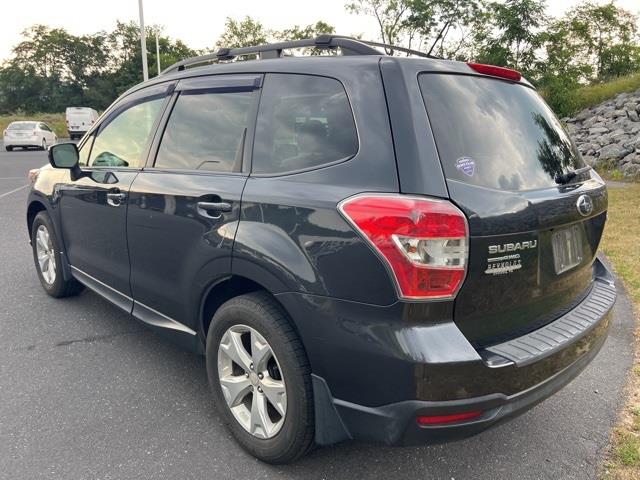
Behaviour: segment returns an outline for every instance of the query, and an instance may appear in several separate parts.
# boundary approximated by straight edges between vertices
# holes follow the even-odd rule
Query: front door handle
[[[124,193],[107,193],[107,201],[108,205],[115,207],[118,207],[122,205],[122,204],[126,199],[126,194]]]
[[[231,212],[232,208],[231,204],[224,202],[206,202],[202,201],[197,203],[197,211],[200,216],[211,219],[220,219],[222,212]],[[218,214],[216,215],[211,215],[210,211]]]

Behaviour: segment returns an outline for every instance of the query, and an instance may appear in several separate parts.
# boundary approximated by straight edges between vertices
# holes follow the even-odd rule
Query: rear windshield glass
[[[7,128],[9,130],[28,130],[35,129],[36,127],[36,123],[34,122],[15,122],[10,124]]]
[[[422,74],[418,79],[434,134],[445,175],[449,179],[497,189],[516,191],[550,187],[555,185],[555,175],[585,166],[570,139],[555,116],[534,90],[521,85],[494,79],[466,75]]]

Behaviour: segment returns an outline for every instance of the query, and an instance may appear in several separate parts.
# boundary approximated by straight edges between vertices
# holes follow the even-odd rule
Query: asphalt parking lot
[[[203,359],[183,351],[149,331],[89,290],[74,298],[55,300],[43,293],[35,273],[25,224],[26,172],[47,162],[45,152],[6,152],[0,142],[0,387],[0,478],[15,479],[349,479],[578,479],[594,478],[622,398],[621,392],[633,358],[633,320],[630,304],[621,287],[609,339],[598,357],[581,376],[558,394],[517,419],[468,440],[450,444],[412,448],[391,448],[353,443],[318,449],[294,465],[274,467],[261,463],[244,453],[221,425],[209,396]]]

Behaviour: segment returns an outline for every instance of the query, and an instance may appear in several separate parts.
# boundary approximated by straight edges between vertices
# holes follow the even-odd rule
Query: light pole
[[[160,53],[159,44],[159,31],[160,30],[156,31],[156,48],[157,68],[157,75],[160,75],[161,69]]]
[[[148,67],[147,62],[146,39],[144,21],[143,4],[143,0],[138,0],[139,6],[140,27],[141,49],[142,58],[143,76],[144,81],[148,80]]]

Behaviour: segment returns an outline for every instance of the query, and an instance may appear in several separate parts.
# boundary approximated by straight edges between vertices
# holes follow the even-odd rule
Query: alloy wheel
[[[36,250],[38,263],[41,274],[46,283],[50,285],[54,283],[56,278],[56,272],[55,255],[50,234],[46,226],[41,224],[36,231]]]
[[[274,437],[281,429],[285,419],[287,407],[287,399],[285,383],[279,364],[271,347],[262,335],[254,329],[245,325],[235,325],[226,330],[222,337],[218,349],[218,376],[224,397],[234,417],[245,430],[257,438],[266,439]]]

